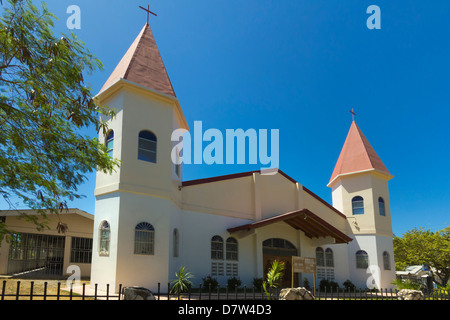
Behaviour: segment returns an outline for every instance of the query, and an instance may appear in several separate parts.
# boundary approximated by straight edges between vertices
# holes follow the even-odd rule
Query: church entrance
[[[274,260],[277,260],[284,263],[285,266],[284,273],[281,285],[282,288],[291,287],[292,283],[292,256],[297,256],[297,249],[293,244],[286,240],[279,238],[272,238],[264,241],[263,244],[263,256],[264,274],[264,278],[266,277],[267,273],[270,269]],[[294,285],[298,283],[298,275],[296,272],[294,275]]]

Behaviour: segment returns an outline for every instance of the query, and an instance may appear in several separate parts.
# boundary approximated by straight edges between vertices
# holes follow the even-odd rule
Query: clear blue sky
[[[152,0],[149,6],[159,17],[150,17],[150,24],[175,91],[191,128],[195,120],[202,120],[204,128],[280,129],[280,169],[331,203],[331,190],[326,187],[351,123],[350,109],[355,108],[358,125],[395,178],[389,183],[393,232],[398,235],[419,226],[435,231],[448,226],[450,213],[450,108],[449,104],[450,56],[449,23],[450,1],[372,0]],[[96,94],[146,22],[146,15],[138,6],[147,6],[148,1],[122,0],[48,0],[49,9],[60,18],[56,26],[58,32],[66,32],[67,7],[73,3],[81,7],[81,30],[73,30],[104,64],[104,70],[87,78]],[[200,178],[258,169],[259,166],[237,165],[192,165],[184,167],[184,180]],[[69,204],[94,214],[94,174],[81,190],[88,198]],[[381,8],[381,30],[369,30],[366,25],[368,6],[375,4]]]

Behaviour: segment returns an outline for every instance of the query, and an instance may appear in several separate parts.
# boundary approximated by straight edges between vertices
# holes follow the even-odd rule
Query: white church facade
[[[349,280],[358,287],[365,288],[372,278],[378,287],[389,288],[395,275],[388,182],[392,177],[357,125],[353,122],[329,184],[332,191],[332,206],[281,170],[272,175],[265,175],[258,171],[241,173],[189,181],[182,181],[183,166],[172,163],[171,153],[175,144],[170,138],[174,130],[189,128],[164,66],[149,25],[146,24],[96,97],[99,103],[116,109],[118,115],[109,121],[109,133],[99,138],[108,146],[111,155],[121,161],[121,166],[113,174],[97,173],[95,193],[96,200],[94,220],[91,283],[98,283],[101,290],[108,284],[117,291],[119,286],[143,286],[155,291],[158,283],[165,285],[172,280],[179,267],[184,266],[195,276],[192,280],[197,287],[205,276],[213,276],[223,286],[230,277],[238,277],[246,286],[251,286],[254,278],[263,278],[272,260],[279,259],[286,262],[284,285],[291,286],[290,260],[292,256],[317,258],[317,280],[326,279],[340,283]],[[294,284],[300,286],[307,277],[312,285],[312,274],[295,275]]]

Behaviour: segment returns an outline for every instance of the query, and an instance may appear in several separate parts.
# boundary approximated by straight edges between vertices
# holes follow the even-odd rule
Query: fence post
[[[19,300],[20,286],[20,281],[17,281],[17,285],[16,296],[16,300]]]
[[[106,284],[106,300],[109,300],[109,284],[110,283]]]
[[[58,282],[57,287],[57,300],[59,300],[60,296],[60,288],[61,284],[62,283]]]
[[[170,300],[170,283],[168,283],[167,289],[168,287],[167,299]]]
[[[119,284],[118,301],[119,300],[120,302],[121,298],[122,288],[122,284]]]
[[[33,295],[34,281],[31,281],[30,286],[30,300],[34,299],[33,298]]]
[[[1,300],[4,300],[5,291],[6,287],[6,282],[8,281],[4,280],[3,283],[2,291],[2,295]]]
[[[158,302],[160,299],[160,284],[158,281]]]
[[[85,285],[87,284],[83,283],[82,292],[82,300],[85,300]]]
[[[94,300],[97,300],[97,295],[98,285],[96,282],[95,287],[94,296]]]
[[[44,300],[46,300],[47,292],[47,282],[44,282]]]
[[[69,299],[72,300],[73,292],[73,282],[71,282],[70,287],[70,295],[69,293],[70,297]]]

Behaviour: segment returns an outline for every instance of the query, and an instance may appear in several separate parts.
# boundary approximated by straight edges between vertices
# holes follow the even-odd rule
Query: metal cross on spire
[[[354,118],[356,114],[353,109],[352,107],[352,110],[349,112],[352,113],[352,119],[354,122]]]
[[[152,15],[156,16],[158,15],[149,10],[149,4],[147,8],[145,8],[141,6],[138,7],[147,12],[147,25],[149,22],[149,14],[154,14]]]

